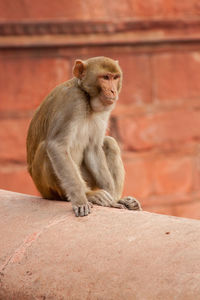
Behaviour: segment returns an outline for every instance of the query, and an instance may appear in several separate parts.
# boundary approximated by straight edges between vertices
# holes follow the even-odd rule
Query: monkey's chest
[[[84,122],[83,121],[82,126],[75,127],[73,133],[73,137],[71,141],[70,151],[72,158],[76,163],[76,164],[81,165],[82,162],[84,157],[84,152],[87,151],[87,148],[96,145],[102,140],[103,140],[103,130],[94,122]]]

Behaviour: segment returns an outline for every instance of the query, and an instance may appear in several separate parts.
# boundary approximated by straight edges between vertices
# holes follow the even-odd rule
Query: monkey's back
[[[32,163],[34,159],[35,154],[40,143],[46,139],[48,133],[50,120],[52,119],[53,113],[54,115],[56,109],[57,103],[59,100],[59,94],[62,93],[63,88],[67,89],[76,86],[76,81],[73,77],[72,79],[61,84],[54,88],[47,96],[36,110],[29,126],[26,143],[27,155],[27,159],[28,169],[31,174],[31,169]]]

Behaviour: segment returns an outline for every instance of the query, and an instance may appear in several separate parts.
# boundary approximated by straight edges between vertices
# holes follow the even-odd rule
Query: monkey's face
[[[98,77],[98,84],[100,88],[99,97],[100,101],[106,106],[111,105],[114,103],[118,100],[119,90],[119,83],[121,75],[118,73],[114,74],[109,72],[107,72],[99,76]]]

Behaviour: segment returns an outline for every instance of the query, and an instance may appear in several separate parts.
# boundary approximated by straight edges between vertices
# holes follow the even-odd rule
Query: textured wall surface
[[[0,259],[0,299],[5,300],[15,299],[26,300],[39,299],[80,300],[136,300],[173,300],[200,300],[200,221],[172,217],[149,213],[98,207],[93,207],[92,212],[89,216],[82,218],[77,218],[73,215],[70,203],[59,201],[51,201],[25,195],[0,191],[0,220],[1,236]]]
[[[116,137],[121,146],[126,172],[126,181],[124,194],[130,194],[139,198],[145,210],[187,217],[200,218],[200,129],[200,23],[199,19],[200,11],[199,1],[142,1],[137,0],[108,2],[101,0],[94,5],[94,1],[68,1],[62,0],[54,2],[44,1],[0,1],[0,153],[0,187],[14,191],[38,194],[26,170],[25,142],[28,125],[35,109],[52,88],[71,77],[73,63],[76,58],[84,59],[92,56],[103,55],[118,59],[124,73],[124,86],[117,106],[112,115],[110,123],[110,134]]]

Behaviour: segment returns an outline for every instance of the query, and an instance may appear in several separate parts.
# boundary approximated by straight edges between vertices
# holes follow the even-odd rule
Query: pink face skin
[[[98,80],[102,90],[100,95],[100,99],[105,106],[111,105],[112,104],[116,101],[118,100],[118,85],[120,77],[120,74],[117,74],[107,73],[100,76],[99,76]]]

